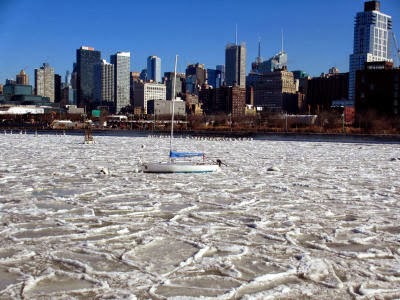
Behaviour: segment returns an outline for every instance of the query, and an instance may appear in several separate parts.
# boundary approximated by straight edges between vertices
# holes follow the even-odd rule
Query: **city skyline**
[[[0,83],[13,78],[23,69],[32,81],[34,68],[47,62],[55,69],[55,73],[65,76],[66,71],[72,71],[76,49],[84,45],[93,47],[101,52],[101,58],[106,59],[111,55],[119,51],[131,52],[131,71],[140,71],[146,67],[147,57],[153,55],[160,57],[162,62],[162,74],[172,70],[175,54],[179,54],[178,71],[183,72],[188,64],[201,63],[207,68],[212,68],[225,63],[225,46],[235,41],[235,25],[238,29],[238,43],[246,42],[247,54],[246,74],[250,69],[258,54],[258,42],[261,38],[261,56],[267,60],[281,50],[281,30],[284,34],[284,48],[288,55],[288,70],[303,70],[311,75],[316,76],[334,66],[344,73],[349,69],[349,56],[352,52],[354,20],[355,14],[363,9],[364,1],[339,0],[332,3],[313,0],[301,2],[287,0],[277,3],[264,3],[267,1],[255,1],[251,5],[240,3],[203,1],[201,7],[193,6],[181,1],[166,3],[159,1],[153,2],[151,7],[143,3],[122,2],[120,7],[97,6],[95,1],[54,3],[50,1],[30,1],[24,0],[17,3],[13,1],[2,1],[0,5],[1,44],[0,49]],[[382,0],[381,11],[393,17],[393,31],[397,37],[400,31],[400,3],[396,1]]]

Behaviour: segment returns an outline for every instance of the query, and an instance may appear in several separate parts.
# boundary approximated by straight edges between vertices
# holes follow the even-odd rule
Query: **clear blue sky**
[[[205,0],[141,1],[123,0],[117,1],[79,0],[0,0],[0,83],[4,83],[6,78],[14,78],[21,69],[25,69],[33,85],[33,70],[41,66],[43,62],[47,62],[55,68],[55,72],[63,76],[67,70],[72,70],[72,65],[75,60],[76,49],[83,45],[91,46],[101,51],[103,58],[109,60],[109,55],[119,51],[131,51],[131,70],[138,71],[146,67],[146,58],[150,55],[156,55],[162,58],[162,72],[172,71],[175,53],[179,55],[178,71],[184,72],[187,64],[199,62],[204,64],[208,68],[214,68],[218,64],[224,64],[224,52],[226,44],[235,40],[235,24],[238,28],[238,40],[247,44],[247,70],[257,55],[258,41],[261,37],[261,53],[263,58],[269,58],[281,49],[281,30],[284,30],[284,48],[288,55],[289,70],[303,70],[316,77],[322,72],[327,72],[330,67],[334,66],[347,73],[349,56],[352,51],[354,17],[358,11],[362,11],[364,0],[337,0],[333,1],[321,0],[282,0],[278,1],[262,0]],[[392,16],[394,31],[399,41],[400,37],[400,0],[381,0],[381,11]]]

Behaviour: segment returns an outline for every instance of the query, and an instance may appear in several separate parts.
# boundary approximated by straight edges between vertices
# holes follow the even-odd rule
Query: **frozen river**
[[[221,172],[213,174],[177,174],[161,175],[137,173],[139,158],[157,160],[168,154],[169,140],[165,138],[97,136],[95,145],[83,145],[83,136],[73,136],[9,134],[0,136],[0,299],[192,299],[200,298],[238,299],[400,299],[400,158],[400,144],[355,143],[251,140],[245,141],[214,141],[178,138],[174,141],[181,151],[204,151],[214,158],[219,158],[229,165]],[[110,173],[101,174],[102,168]]]

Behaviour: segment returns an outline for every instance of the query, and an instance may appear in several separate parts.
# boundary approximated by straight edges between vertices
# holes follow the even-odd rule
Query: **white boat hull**
[[[142,171],[145,173],[204,173],[217,172],[221,170],[220,166],[216,164],[207,164],[199,163],[199,164],[187,162],[168,162],[164,163],[144,163],[142,166]]]

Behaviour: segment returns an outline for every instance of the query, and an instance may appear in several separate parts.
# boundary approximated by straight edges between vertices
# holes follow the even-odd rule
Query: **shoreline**
[[[302,132],[296,132],[242,131],[196,130],[183,130],[174,132],[175,138],[182,137],[219,138],[246,139],[269,140],[309,141],[321,141],[344,142],[386,142],[400,143],[400,134],[362,134],[324,133]],[[152,136],[162,136],[169,137],[170,131],[139,130],[119,129],[91,129],[94,136],[98,135],[103,136],[135,136],[139,137]],[[72,135],[84,135],[85,130],[81,129],[46,129],[24,128],[0,129],[0,133],[9,134],[12,132],[16,134],[24,133],[29,134],[41,134]]]

